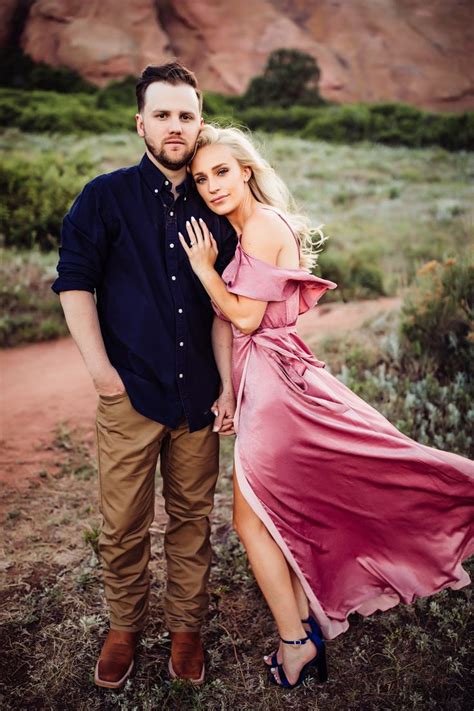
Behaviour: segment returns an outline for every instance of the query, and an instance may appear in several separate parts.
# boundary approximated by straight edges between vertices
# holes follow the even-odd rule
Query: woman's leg
[[[299,580],[292,568],[289,568],[291,581],[301,621],[302,620],[306,620],[310,613],[307,597]],[[282,651],[283,643],[280,643],[277,653],[277,659],[278,663],[282,663]],[[267,665],[271,667],[271,662],[274,653],[264,656],[264,660]],[[310,627],[309,622],[303,625],[306,632],[310,631]]]
[[[283,639],[292,640],[300,639],[306,637],[306,632],[302,624],[289,567],[280,549],[242,495],[234,471],[234,527],[246,549],[255,577],[274,617],[280,635]],[[316,649],[313,643],[309,641],[302,646],[281,645],[282,660],[288,680],[292,683],[296,681],[303,665],[315,656]]]
[[[299,612],[300,617],[303,621],[303,619],[307,619],[310,613],[309,607],[308,600],[301,584],[295,572],[290,568],[290,575],[293,589]],[[309,630],[309,625],[307,625],[307,626]]]

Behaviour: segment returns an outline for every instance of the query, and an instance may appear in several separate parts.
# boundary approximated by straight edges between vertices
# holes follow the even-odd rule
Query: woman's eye
[[[205,179],[202,177],[199,178],[195,180],[196,184],[201,184]]]
[[[228,172],[228,169],[227,168],[223,168],[218,171],[218,175],[222,175]]]

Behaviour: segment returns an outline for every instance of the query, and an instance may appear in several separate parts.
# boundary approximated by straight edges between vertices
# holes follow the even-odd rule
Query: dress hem
[[[348,612],[344,620],[338,620],[328,617],[283,538],[259,499],[248,482],[241,462],[237,436],[234,449],[235,471],[240,490],[246,501],[264,525],[281,550],[288,563],[298,578],[308,599],[309,605],[320,626],[325,640],[332,640],[349,629],[348,616],[356,612],[365,617],[371,615],[377,611],[385,611],[394,607],[403,601],[396,592],[380,594],[362,602]],[[457,579],[441,586],[437,589],[421,597],[425,597],[446,588],[459,589],[470,584],[471,579],[459,562],[455,572]]]

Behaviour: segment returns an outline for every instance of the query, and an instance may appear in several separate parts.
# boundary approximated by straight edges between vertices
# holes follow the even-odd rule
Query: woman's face
[[[232,154],[231,149],[224,145],[215,144],[202,147],[197,152],[191,164],[191,172],[196,184],[199,193],[205,202],[213,212],[222,215],[226,215],[235,211],[245,199],[246,193],[246,183],[251,173],[249,168],[242,168]]]

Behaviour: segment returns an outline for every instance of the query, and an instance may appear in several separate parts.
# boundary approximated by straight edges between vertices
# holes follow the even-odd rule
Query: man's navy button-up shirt
[[[95,291],[100,326],[107,353],[112,364],[119,372],[134,408],[146,417],[173,428],[186,418],[190,431],[198,430],[212,422],[211,406],[218,394],[219,376],[212,351],[211,332],[213,313],[209,297],[193,272],[178,238],[178,231],[187,236],[184,222],[192,216],[205,220],[217,242],[219,253],[215,268],[220,274],[232,258],[236,247],[235,233],[228,221],[211,212],[198,195],[190,176],[177,188],[178,196],[175,200],[168,180],[145,154],[139,165],[100,176],[88,183],[75,201],[63,222],[57,279],[51,288],[57,293],[70,290]]]

